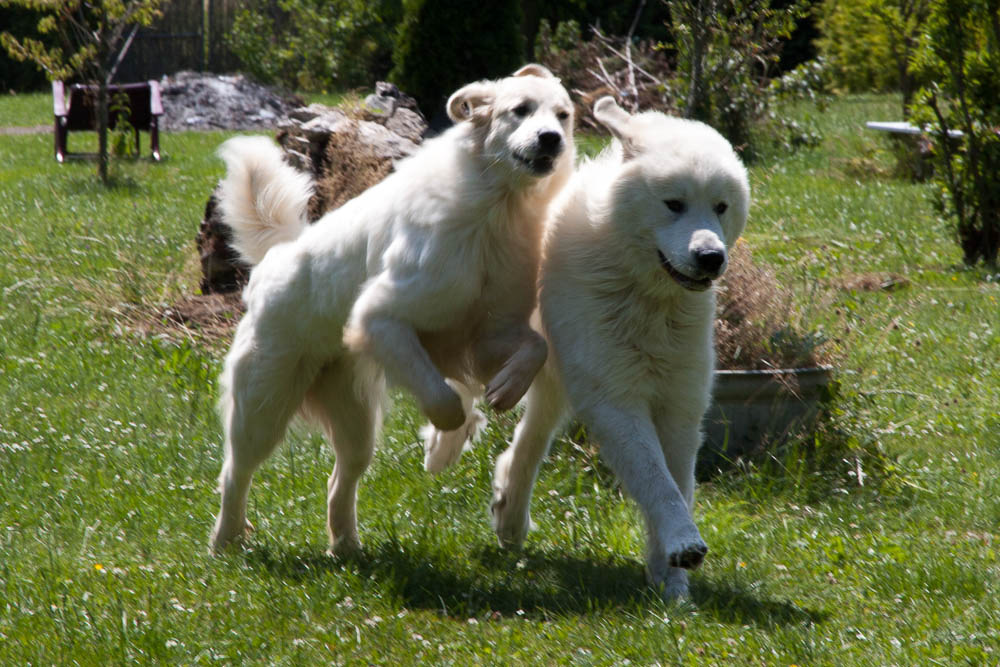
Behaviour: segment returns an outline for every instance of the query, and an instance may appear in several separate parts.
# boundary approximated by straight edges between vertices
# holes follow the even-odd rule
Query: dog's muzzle
[[[560,133],[552,131],[543,131],[537,135],[533,153],[531,157],[519,152],[514,152],[513,156],[517,161],[525,166],[533,173],[537,175],[546,175],[552,171],[559,156],[563,149],[563,139]]]
[[[682,287],[690,291],[699,292],[705,291],[711,287],[714,277],[706,277],[698,279],[690,277],[676,269],[667,259],[663,252],[659,250],[657,250],[661,267]],[[722,264],[721,261],[716,267],[717,270]]]

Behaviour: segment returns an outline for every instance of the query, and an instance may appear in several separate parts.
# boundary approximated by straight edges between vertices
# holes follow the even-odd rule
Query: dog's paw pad
[[[670,566],[690,570],[697,569],[702,563],[708,551],[708,547],[702,542],[686,545],[684,548],[669,555],[668,560]]]
[[[534,376],[508,367],[503,369],[489,384],[486,389],[485,396],[487,402],[494,410],[503,411],[511,409],[517,404],[527,391],[530,386]]]

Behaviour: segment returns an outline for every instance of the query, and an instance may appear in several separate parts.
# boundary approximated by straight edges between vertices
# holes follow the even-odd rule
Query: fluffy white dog
[[[647,576],[667,599],[688,594],[687,570],[699,567],[708,549],[692,519],[695,457],[702,440],[701,421],[709,404],[714,365],[713,334],[715,299],[712,283],[727,267],[727,250],[743,231],[748,211],[749,189],[746,170],[726,140],[707,125],[651,112],[630,116],[608,96],[595,103],[594,114],[617,139],[600,157],[583,165],[557,201],[544,241],[539,303],[542,327],[550,345],[550,359],[527,393],[525,414],[517,427],[511,447],[498,458],[491,511],[501,545],[520,546],[530,526],[529,503],[538,468],[559,425],[572,410],[600,446],[601,455],[640,506],[648,528]]]
[[[544,217],[550,202],[573,172],[572,106],[564,87],[545,68],[530,64],[504,80],[474,82],[454,93],[446,109],[456,125],[398,164],[392,176],[309,226],[305,209],[313,187],[309,179],[284,163],[279,149],[264,137],[231,139],[219,150],[229,169],[218,193],[223,220],[233,229],[233,245],[254,268],[243,296],[248,310],[239,324],[221,376],[225,458],[220,476],[221,506],[210,540],[216,550],[245,536],[247,498],[253,472],[273,452],[293,414],[300,409],[326,427],[337,461],[328,482],[328,532],[332,552],[344,556],[360,550],[356,516],[356,488],[372,457],[384,395],[384,374],[410,391],[443,438],[463,440],[482,418],[471,409],[471,391],[451,388],[482,387],[491,406],[508,410],[521,398],[546,358],[546,343],[527,323],[536,302],[536,282]]]

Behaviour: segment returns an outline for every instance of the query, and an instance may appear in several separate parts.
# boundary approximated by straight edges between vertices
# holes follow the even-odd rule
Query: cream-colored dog
[[[652,112],[630,116],[607,97],[597,101],[593,114],[616,136],[612,146],[596,159],[583,164],[556,201],[543,243],[538,326],[549,342],[550,358],[527,393],[526,408],[511,445],[497,460],[491,511],[500,544],[511,547],[521,546],[530,526],[529,505],[538,469],[554,434],[568,415],[574,412],[600,446],[601,455],[642,510],[648,529],[647,574],[667,599],[687,594],[687,570],[699,567],[708,549],[692,519],[695,457],[702,440],[701,422],[709,403],[714,364],[712,329],[716,305],[712,284],[726,269],[728,249],[743,232],[749,204],[748,174],[728,142],[709,126]]]
[[[593,114],[617,138],[610,149],[582,167],[561,196],[545,238],[539,301],[542,326],[550,345],[550,360],[528,392],[526,409],[511,446],[497,461],[492,512],[500,544],[515,546],[523,542],[530,523],[529,502],[538,467],[558,426],[572,410],[599,444],[601,455],[639,505],[648,528],[647,575],[668,599],[688,594],[687,570],[699,567],[708,549],[692,519],[695,457],[702,440],[701,421],[709,404],[714,365],[713,334],[715,299],[712,283],[727,267],[727,250],[742,233],[748,212],[749,190],[746,170],[726,140],[709,126],[652,112],[629,116],[608,97],[596,102]]]
[[[571,175],[573,162],[572,106],[564,88],[545,68],[530,64],[504,80],[471,83],[451,96],[446,110],[457,125],[425,144],[384,181],[308,226],[305,208],[313,186],[308,178],[282,162],[282,152],[266,137],[231,139],[219,150],[229,169],[218,193],[223,219],[233,230],[233,246],[254,266],[244,297],[248,311],[239,324],[221,379],[226,454],[220,475],[221,507],[210,541],[215,550],[243,537],[249,527],[245,507],[253,472],[272,452],[299,408],[325,426],[337,459],[328,483],[328,531],[332,552],[345,556],[360,549],[356,517],[356,486],[372,458],[384,394],[383,373],[412,393],[438,431],[438,441],[464,440],[482,418],[472,407],[472,388],[482,389],[493,408],[509,409],[521,398],[546,358],[546,343],[527,323],[536,301],[536,282],[543,222],[549,203]]]

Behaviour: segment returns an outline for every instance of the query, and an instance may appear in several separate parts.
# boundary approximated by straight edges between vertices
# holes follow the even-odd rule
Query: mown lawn
[[[560,439],[541,474],[532,516],[538,525],[521,554],[497,549],[486,517],[492,462],[512,432],[514,416],[493,417],[485,439],[454,468],[437,478],[424,474],[417,432],[422,420],[406,397],[398,396],[358,502],[366,560],[345,565],[325,557],[324,486],[333,461],[321,437],[303,424],[257,476],[249,509],[257,529],[248,551],[214,558],[206,551],[221,455],[215,384],[225,344],[157,325],[163,309],[197,288],[194,240],[205,201],[222,169],[213,152],[226,133],[166,134],[166,162],[130,161],[115,163],[113,188],[98,186],[91,162],[54,163],[51,135],[0,136],[0,630],[0,664],[210,663],[583,664],[998,664],[1000,656],[1000,276],[963,267],[947,224],[934,211],[930,186],[895,180],[885,143],[862,128],[864,120],[896,118],[897,101],[884,96],[841,99],[825,110],[799,104],[787,112],[819,129],[823,144],[751,168],[755,202],[745,238],[799,297],[795,316],[816,324],[840,352],[840,395],[824,431],[771,461],[733,471],[699,487],[697,516],[712,552],[694,579],[690,603],[665,604],[643,586],[641,524],[590,446]],[[44,95],[31,102],[0,97],[2,125],[47,124]],[[893,291],[856,287],[872,275],[892,277]]]

